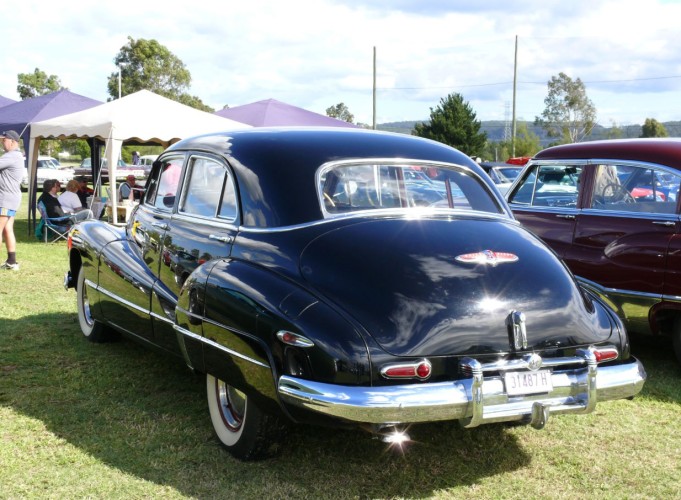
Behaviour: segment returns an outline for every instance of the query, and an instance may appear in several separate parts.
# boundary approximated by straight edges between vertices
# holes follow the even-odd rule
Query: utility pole
[[[373,50],[373,121],[372,126],[373,130],[376,130],[376,48],[374,45]]]
[[[516,98],[517,76],[517,64],[518,42],[518,37],[516,34],[515,39],[514,69],[513,88],[513,94],[512,117],[512,128],[511,147],[511,151],[512,157],[515,157],[515,151],[516,129]]]

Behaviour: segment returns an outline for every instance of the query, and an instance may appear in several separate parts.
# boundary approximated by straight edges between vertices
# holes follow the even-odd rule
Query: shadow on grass
[[[667,336],[654,336],[634,333],[630,334],[631,350],[632,354],[642,362],[646,370],[648,377],[640,396],[663,402],[681,403],[681,363],[676,359],[673,348],[671,338]]]
[[[186,495],[201,497],[240,496],[291,497],[419,497],[432,495],[436,490],[475,483],[484,477],[525,467],[531,461],[507,427],[491,425],[472,430],[462,430],[455,422],[414,426],[410,431],[413,441],[404,452],[388,449],[385,444],[360,431],[346,431],[305,426],[293,427],[279,456],[263,462],[241,463],[221,449],[213,437],[206,404],[203,378],[192,374],[182,365],[126,340],[117,343],[100,345],[87,342],[80,334],[75,314],[41,314],[3,323],[4,332],[0,339],[0,404],[11,407],[20,414],[42,421],[49,431],[96,459],[129,475],[174,488]]]

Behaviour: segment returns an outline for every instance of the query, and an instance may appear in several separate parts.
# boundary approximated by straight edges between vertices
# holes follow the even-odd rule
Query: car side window
[[[159,209],[166,211],[170,211],[174,205],[176,195],[179,184],[183,161],[184,157],[171,157],[164,160],[159,170],[154,172],[150,179],[146,194],[145,201],[147,204]]]
[[[681,178],[678,174],[655,168],[613,164],[597,165],[591,201],[591,208],[603,210],[651,213],[675,213]]]
[[[512,195],[508,202],[532,206],[555,207],[576,207],[582,170],[582,166],[568,165],[537,165],[527,173],[519,186]]]
[[[179,208],[179,212],[204,217],[215,217],[217,214],[227,170],[221,163],[209,158],[195,157],[190,160],[182,201]]]

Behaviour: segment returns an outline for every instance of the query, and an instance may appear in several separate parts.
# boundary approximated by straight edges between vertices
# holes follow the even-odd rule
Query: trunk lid
[[[396,356],[482,355],[515,351],[509,317],[515,312],[524,314],[528,346],[521,351],[539,351],[587,345],[608,340],[612,334],[611,323],[603,310],[585,301],[572,276],[555,255],[537,238],[510,220],[476,218],[422,218],[418,219],[365,219],[327,232],[310,243],[301,256],[301,273],[314,288],[357,320],[384,350]]]

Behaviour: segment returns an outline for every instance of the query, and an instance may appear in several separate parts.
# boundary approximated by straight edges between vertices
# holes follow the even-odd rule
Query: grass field
[[[415,426],[410,430],[414,441],[404,451],[392,450],[361,431],[342,431],[310,427],[294,427],[279,457],[251,464],[237,461],[220,448],[213,437],[205,399],[204,379],[190,373],[186,368],[128,341],[101,345],[90,344],[80,334],[76,317],[75,292],[62,289],[62,277],[66,267],[66,244],[43,244],[28,235],[25,206],[16,223],[21,271],[0,273],[0,498],[309,498],[681,498],[681,372],[667,340],[633,337],[633,351],[645,364],[649,377],[641,395],[634,400],[603,403],[589,416],[553,416],[544,430],[495,424],[466,431],[453,422]],[[6,248],[0,248],[0,259],[4,261]]]

